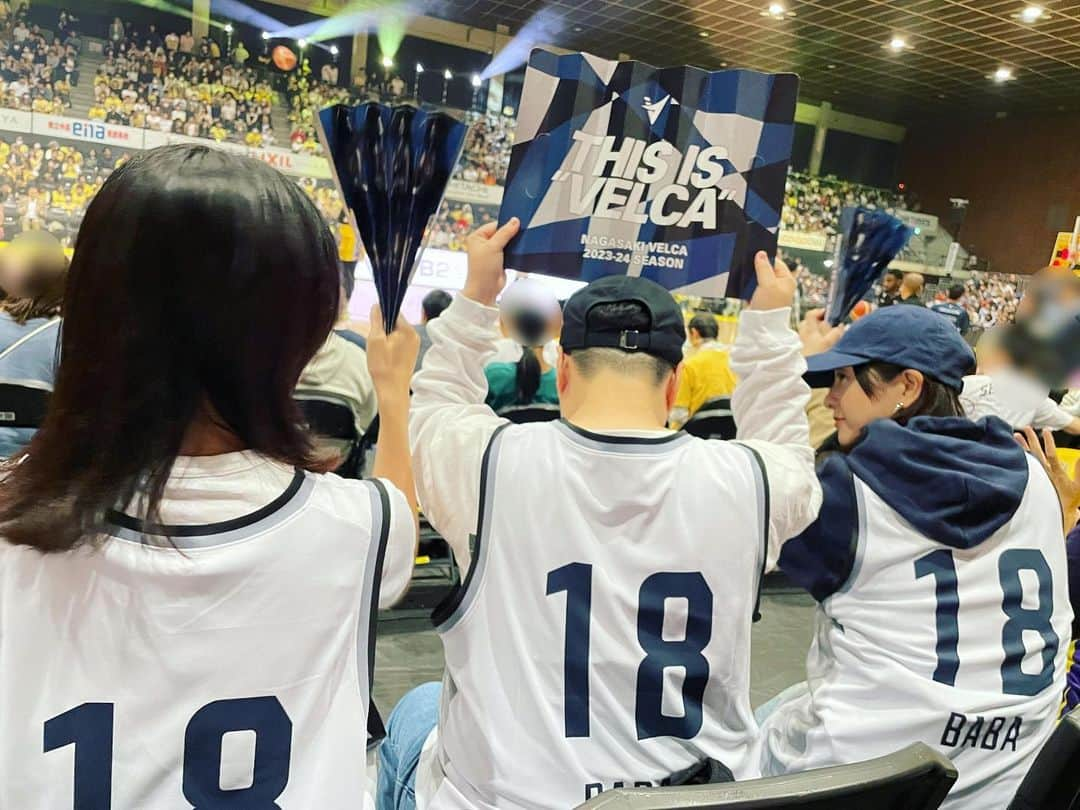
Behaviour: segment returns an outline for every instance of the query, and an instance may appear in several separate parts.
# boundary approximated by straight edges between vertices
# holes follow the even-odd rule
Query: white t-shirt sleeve
[[[379,479],[385,488],[388,497],[389,509],[383,520],[389,520],[389,530],[383,562],[381,583],[379,595],[379,609],[386,609],[398,601],[406,592],[410,584],[415,558],[416,531],[414,517],[404,494],[386,479]],[[374,527],[377,532],[382,527]]]
[[[1070,413],[1062,408],[1050,398],[1046,398],[1038,407],[1032,421],[1032,426],[1036,429],[1043,429],[1060,430],[1071,424],[1074,418]]]

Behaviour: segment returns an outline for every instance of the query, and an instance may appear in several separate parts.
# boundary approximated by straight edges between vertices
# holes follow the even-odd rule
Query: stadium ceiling
[[[552,44],[615,59],[620,53],[654,65],[692,64],[713,69],[730,66],[799,73],[803,101],[830,101],[836,109],[902,124],[919,119],[976,115],[1080,112],[1080,1],[1046,0],[1037,4],[1039,16],[1020,0],[739,0],[454,0],[439,5],[439,17],[489,30],[505,24],[514,35],[531,16],[545,7],[562,19]]]

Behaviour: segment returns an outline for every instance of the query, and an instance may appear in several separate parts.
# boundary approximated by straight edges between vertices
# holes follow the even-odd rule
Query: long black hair
[[[64,551],[93,540],[101,530],[107,510],[137,502],[144,518],[155,523],[166,482],[190,424],[208,413],[246,447],[287,464],[315,470],[331,465],[318,457],[291,395],[300,373],[327,337],[337,316],[339,288],[335,242],[316,209],[298,187],[264,163],[201,146],[166,146],[143,154],[112,173],[89,207],[79,232],[65,291],[60,363],[49,412],[24,455],[7,463],[0,492],[0,537],[46,551]]]
[[[542,314],[524,308],[515,313],[511,318],[511,327],[512,333],[522,346],[522,354],[516,365],[516,404],[533,403],[541,382],[542,368],[538,356],[547,328],[547,322]]]

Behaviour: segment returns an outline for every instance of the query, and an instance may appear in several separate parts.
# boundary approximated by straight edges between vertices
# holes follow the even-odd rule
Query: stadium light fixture
[[[389,56],[382,56],[381,64],[383,67],[388,69],[393,67],[394,63],[393,64],[393,59]]]
[[[903,37],[897,36],[893,36],[888,44],[889,49],[897,53],[901,52],[909,47],[908,42]]]
[[[227,23],[224,27],[224,31],[229,34],[233,33],[233,27],[231,23]]]
[[[783,3],[777,2],[771,2],[765,9],[760,12],[760,16],[764,17],[768,17],[779,20],[795,17],[796,13],[787,9]]]
[[[701,32],[700,30],[698,36],[702,38],[707,38],[710,36],[710,32],[702,30]]]
[[[261,36],[262,40],[267,40],[271,39],[271,34],[267,31],[262,31]]]
[[[1044,9],[1035,5],[1028,5],[1020,12],[1020,18],[1025,22],[1030,24],[1036,22],[1044,16]]]
[[[998,83],[1004,83],[1014,79],[1015,75],[1012,69],[1006,66],[998,67],[991,77]]]
[[[474,88],[479,88],[482,84],[482,80],[478,74],[473,74],[471,78],[471,83]]]
[[[453,77],[452,72],[448,68],[444,70],[443,76],[446,81],[450,81]]]
[[[333,56],[337,56],[339,54],[339,50],[338,46],[334,45],[333,44],[330,48],[330,52]]]
[[[424,67],[421,62],[420,64],[419,61],[416,65],[416,73],[421,75],[424,71]]]
[[[301,50],[302,50],[307,47],[307,43],[306,39],[302,38],[298,40],[298,45]]]

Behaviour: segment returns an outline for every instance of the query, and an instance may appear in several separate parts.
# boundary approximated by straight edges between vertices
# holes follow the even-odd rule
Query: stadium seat
[[[1007,810],[1044,810],[1048,808],[1067,810],[1080,807],[1077,797],[1080,792],[1080,707],[1065,716],[1038,755],[1022,782]]]
[[[683,426],[684,431],[699,438],[728,440],[736,438],[736,428],[729,397],[722,397],[706,401],[702,406]]]
[[[1,380],[0,385],[0,427],[19,428],[38,428],[46,415],[52,391],[51,386],[46,383],[30,380]]]
[[[519,424],[538,422],[553,421],[560,418],[561,413],[559,405],[534,403],[535,404],[507,406],[499,411],[498,415],[505,418],[514,423]]]
[[[916,743],[892,754],[863,762],[771,778],[724,784],[681,787],[620,789],[605,792],[579,807],[583,810],[704,810],[710,808],[729,810],[860,810],[933,810],[939,807],[957,778],[957,771],[948,759],[923,743]]]
[[[333,394],[324,392],[305,392],[295,394],[295,398],[303,415],[308,428],[329,446],[341,455],[343,462],[335,472],[343,477],[350,478],[357,478],[361,475],[363,463],[361,447],[361,437],[358,435],[352,410],[345,400]]]

